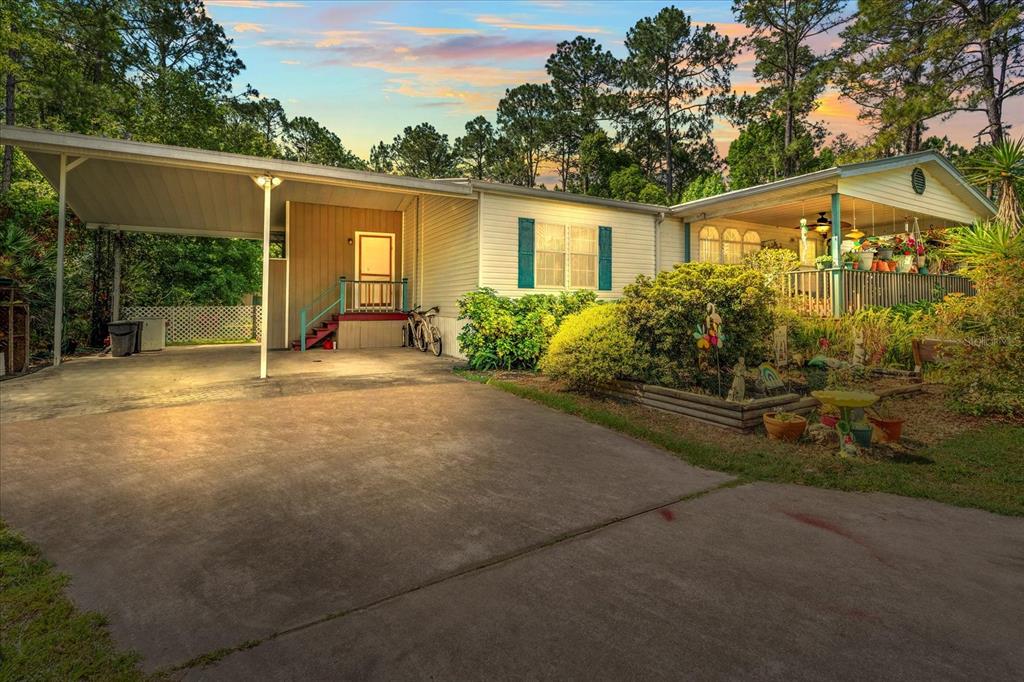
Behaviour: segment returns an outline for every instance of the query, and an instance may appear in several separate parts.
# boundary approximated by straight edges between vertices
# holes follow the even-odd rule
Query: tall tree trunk
[[[14,125],[15,121],[15,77],[13,71],[6,74],[5,83],[5,109],[4,120],[6,125]],[[13,145],[5,145],[3,152],[2,181],[0,181],[0,191],[6,192],[10,189],[12,181],[13,153]],[[12,50],[11,56],[12,58],[16,55]]]

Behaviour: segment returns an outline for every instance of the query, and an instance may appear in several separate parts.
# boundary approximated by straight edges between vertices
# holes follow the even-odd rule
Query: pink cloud
[[[474,35],[479,33],[477,29],[465,28],[443,27],[405,26],[394,22],[386,21],[372,21],[371,23],[381,26],[388,30],[408,32],[424,36]]]
[[[608,31],[599,27],[561,24],[532,23],[515,18],[492,15],[479,15],[474,18],[479,23],[503,29],[513,30],[556,31],[562,31],[582,33],[607,33]]]
[[[262,33],[266,32],[263,25],[257,23],[241,22],[233,25],[233,31],[237,33],[251,32]]]
[[[449,39],[413,50],[419,56],[450,60],[465,60],[545,58],[553,52],[555,47],[552,42],[541,40],[523,40],[513,41],[500,38],[479,36],[466,36]]]
[[[296,9],[306,7],[304,3],[287,0],[206,0],[205,5],[253,9]]]

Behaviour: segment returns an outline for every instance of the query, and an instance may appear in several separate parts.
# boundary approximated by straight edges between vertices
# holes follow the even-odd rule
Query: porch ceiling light
[[[825,216],[825,212],[819,212],[819,216],[815,222],[815,227],[816,231],[822,234],[825,234],[831,230],[831,221]]]
[[[253,178],[254,182],[261,188],[264,189],[276,187],[280,185],[282,181],[280,177],[265,175],[261,175]]]

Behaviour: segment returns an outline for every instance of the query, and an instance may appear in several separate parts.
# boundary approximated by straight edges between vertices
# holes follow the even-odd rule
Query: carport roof
[[[394,210],[402,209],[412,194],[432,194],[472,198],[472,187],[447,182],[395,176],[299,162],[20,127],[0,126],[0,142],[18,147],[56,188],[58,183],[61,153],[71,162],[84,158],[84,164],[67,173],[67,203],[83,222],[140,231],[226,237],[258,238],[262,235],[263,192],[250,178],[262,175],[274,175],[285,181],[274,193],[272,225],[282,227],[284,201],[297,201]]]

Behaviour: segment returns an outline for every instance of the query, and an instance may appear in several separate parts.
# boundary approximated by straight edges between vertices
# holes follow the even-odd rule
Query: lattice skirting
[[[167,343],[185,343],[206,340],[259,340],[261,328],[262,306],[194,306],[171,307],[163,306],[135,306],[125,307],[122,312],[123,319],[155,318],[163,318],[167,320]]]

